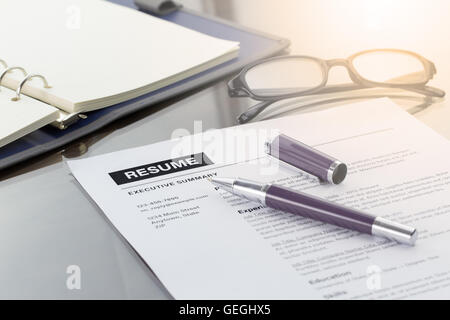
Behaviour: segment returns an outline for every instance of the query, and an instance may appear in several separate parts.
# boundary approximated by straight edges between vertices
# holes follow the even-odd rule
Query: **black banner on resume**
[[[144,165],[136,167],[109,173],[111,177],[117,185],[121,185],[134,182],[153,178],[165,175],[210,165],[214,163],[203,153],[199,153],[191,155]]]

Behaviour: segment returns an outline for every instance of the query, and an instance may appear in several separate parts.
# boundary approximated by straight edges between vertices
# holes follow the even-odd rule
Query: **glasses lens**
[[[316,88],[323,82],[323,74],[321,65],[316,61],[312,59],[292,57],[294,58],[286,58],[271,60],[255,66],[247,71],[245,79],[250,89],[254,94],[265,97],[273,97],[283,95],[287,95],[295,93],[299,93]]]
[[[357,56],[353,61],[353,65],[356,71],[364,78],[370,81],[382,83],[397,84],[416,84],[425,82],[427,80],[427,76],[424,65],[421,60],[413,55],[407,53],[387,51],[375,51]]]

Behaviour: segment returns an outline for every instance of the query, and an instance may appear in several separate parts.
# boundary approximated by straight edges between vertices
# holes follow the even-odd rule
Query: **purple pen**
[[[263,184],[243,179],[223,178],[214,178],[210,181],[217,186],[234,194],[252,201],[259,202],[264,205],[271,208],[299,215],[363,233],[388,238],[404,244],[414,245],[418,235],[417,229],[391,221],[381,217],[378,217],[325,200],[320,198],[273,184]]]

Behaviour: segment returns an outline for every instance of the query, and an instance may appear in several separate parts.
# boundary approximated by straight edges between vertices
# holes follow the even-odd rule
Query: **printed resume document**
[[[175,299],[387,299],[450,298],[450,252],[446,245],[450,240],[450,144],[447,140],[386,99],[380,99],[294,116],[225,129],[208,131],[138,148],[67,162],[73,175],[111,222],[138,253]],[[209,181],[210,177],[237,177],[282,185],[417,228],[420,234],[415,246],[402,245],[388,239],[375,237],[265,207],[238,197],[217,188]],[[347,178],[339,186],[327,184],[308,174],[281,162],[265,153],[264,142],[275,133],[283,133],[345,162],[349,169]]]

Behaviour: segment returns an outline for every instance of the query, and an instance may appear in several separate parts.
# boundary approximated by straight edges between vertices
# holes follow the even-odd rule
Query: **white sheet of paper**
[[[74,176],[120,232],[137,251],[176,299],[290,299],[294,298],[353,299],[450,298],[450,252],[445,248],[450,239],[450,146],[448,141],[387,100],[381,99],[317,112],[241,126],[85,159],[67,162]],[[239,177],[285,185],[418,228],[419,238],[415,247],[401,245],[386,239],[374,237],[260,206],[215,189],[208,180],[210,176]],[[333,156],[349,165],[349,175],[340,186],[320,184],[317,179],[265,155],[262,147],[252,153],[250,146],[262,146],[267,133],[278,130]],[[154,173],[170,167],[170,162],[148,165],[201,151],[215,164],[192,168],[183,163],[168,173],[155,177]],[[126,170],[117,175],[126,183],[118,185],[109,173]]]
[[[0,108],[2,113],[0,119],[0,147],[4,146],[11,142],[32,132],[58,119],[59,115],[59,110],[52,106],[32,98],[22,95],[19,101],[11,101],[11,98],[15,97],[16,92],[7,88],[1,87],[0,96]]]

